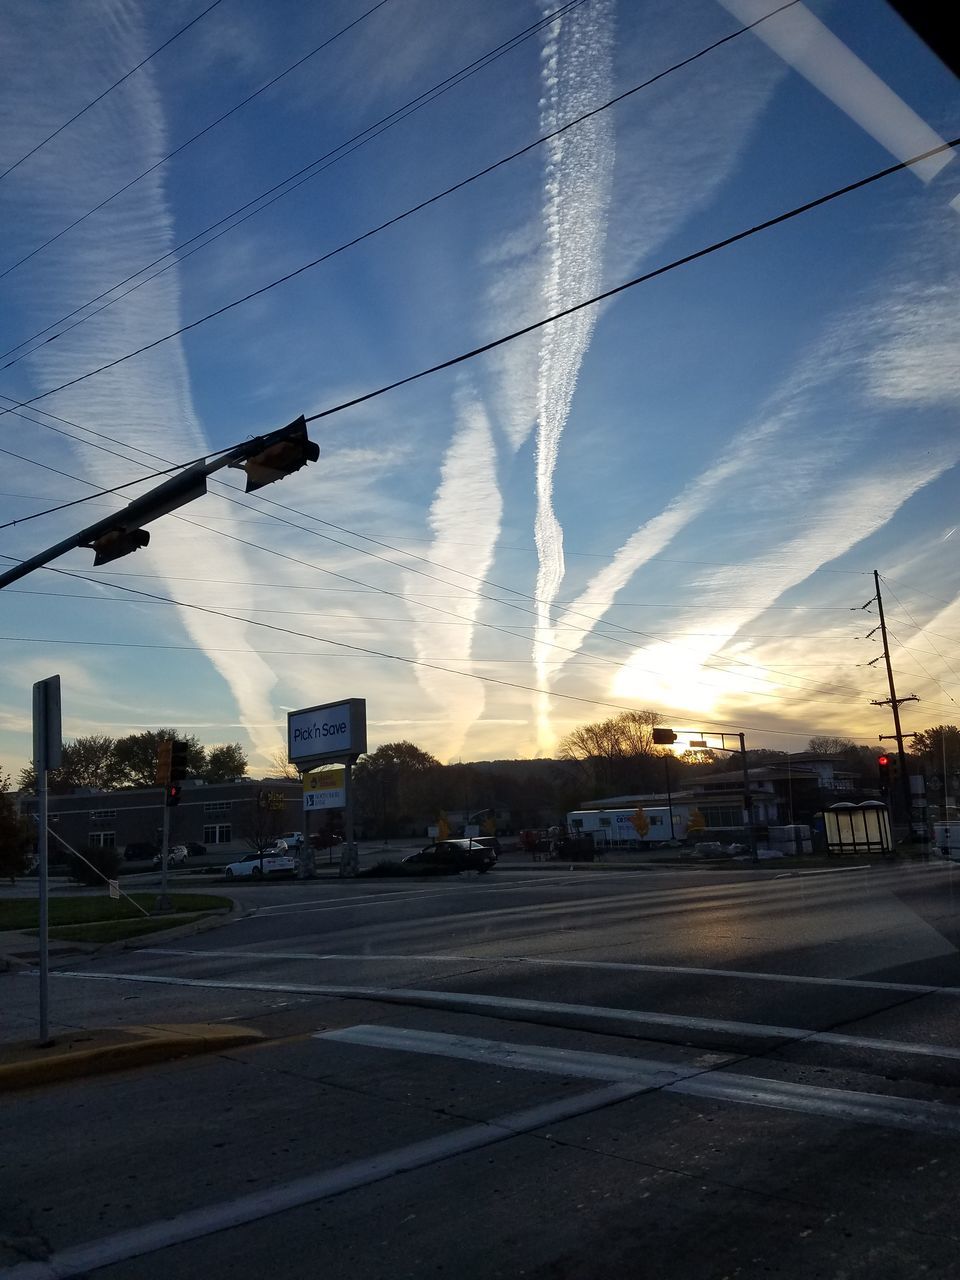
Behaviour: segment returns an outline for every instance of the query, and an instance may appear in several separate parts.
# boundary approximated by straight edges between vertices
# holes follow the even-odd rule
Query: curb
[[[89,1047],[59,1051],[56,1043],[46,1049],[34,1048],[32,1056],[18,1061],[0,1062],[0,1093],[165,1061],[172,1059],[236,1048],[263,1040],[263,1033],[247,1027],[226,1027],[220,1024],[183,1024],[179,1026],[134,1026],[123,1028],[109,1028],[89,1034],[118,1037],[113,1041]]]

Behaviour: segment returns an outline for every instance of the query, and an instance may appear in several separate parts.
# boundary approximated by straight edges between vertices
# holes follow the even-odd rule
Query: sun
[[[673,709],[703,714],[714,713],[724,695],[731,692],[731,680],[719,671],[702,665],[711,654],[661,643],[655,643],[634,653],[614,676],[611,692],[614,696],[649,706],[661,705]]]

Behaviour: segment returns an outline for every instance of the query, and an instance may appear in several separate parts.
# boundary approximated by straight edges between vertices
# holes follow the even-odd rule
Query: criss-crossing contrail
[[[544,295],[549,309],[558,311],[600,287],[607,216],[611,194],[614,153],[613,121],[604,114],[548,144],[545,166],[543,215],[546,253]],[[589,345],[597,316],[595,310],[584,310],[545,329],[540,349],[537,394],[535,539],[538,553],[537,597],[538,611],[533,654],[538,684],[544,687],[549,677],[548,662],[553,634],[550,612],[564,575],[563,532],[553,506],[553,480],[560,445],[583,357]],[[597,1],[550,26],[542,54],[541,128],[547,132],[611,93],[614,0]],[[537,700],[537,739],[540,750],[550,748],[549,697],[542,693]]]

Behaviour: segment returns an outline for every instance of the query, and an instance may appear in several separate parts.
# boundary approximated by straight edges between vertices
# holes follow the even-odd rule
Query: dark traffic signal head
[[[305,420],[303,415],[288,426],[251,441],[249,452],[241,459],[229,465],[245,470],[247,477],[246,492],[251,492],[297,471],[308,463],[317,461],[320,455],[319,445],[308,439]]]
[[[166,786],[165,791],[165,802],[167,807],[173,807],[179,804],[183,787],[178,783],[171,783]]]
[[[182,740],[174,740],[171,745],[169,781],[174,784],[181,781],[187,776],[188,764],[188,754],[189,746],[187,742]]]
[[[78,544],[93,549],[95,553],[94,565],[99,566],[117,559],[148,545],[150,540],[150,533],[140,528],[132,530],[116,529],[102,534],[88,542]]]
[[[676,732],[668,728],[653,728],[652,733],[652,740],[655,745],[669,745],[677,742],[677,736]]]

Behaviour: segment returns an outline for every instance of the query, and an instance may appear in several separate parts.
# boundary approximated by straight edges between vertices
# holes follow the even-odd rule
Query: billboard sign
[[[348,699],[288,713],[288,757],[291,763],[302,767],[329,761],[343,761],[366,753],[366,705],[364,699]]]
[[[344,768],[333,767],[305,773],[303,779],[304,812],[308,812],[317,810],[340,809],[345,808],[346,798]]]

